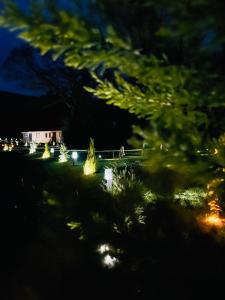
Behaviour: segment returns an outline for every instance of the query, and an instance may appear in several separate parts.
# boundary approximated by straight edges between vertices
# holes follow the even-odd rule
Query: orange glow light
[[[225,219],[221,217],[220,216],[221,209],[219,205],[218,200],[217,198],[216,198],[208,202],[210,212],[199,218],[200,223],[204,226],[204,225],[208,227],[212,227],[220,229],[225,226]]]
[[[200,220],[201,222],[202,223],[208,226],[213,227],[220,228],[224,227],[225,223],[225,219],[224,219],[220,217],[216,214],[212,214],[214,213],[210,214],[209,214],[204,217]]]

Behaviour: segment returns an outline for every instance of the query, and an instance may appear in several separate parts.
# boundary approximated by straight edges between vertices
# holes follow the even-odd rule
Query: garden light
[[[37,144],[33,142],[31,143],[30,144],[29,154],[32,154],[36,152],[37,145],[35,145]]]
[[[112,181],[113,179],[113,173],[112,168],[106,168],[104,172],[104,179],[108,181]]]
[[[73,151],[75,152],[72,152],[72,159],[76,161],[78,159],[78,155],[77,151]]]
[[[73,160],[73,167],[78,158],[78,152],[77,151],[73,151],[71,155],[71,156]]]
[[[112,168],[106,168],[104,171],[104,178],[106,181],[106,185],[108,190],[110,190],[112,188],[113,176],[113,172]]]

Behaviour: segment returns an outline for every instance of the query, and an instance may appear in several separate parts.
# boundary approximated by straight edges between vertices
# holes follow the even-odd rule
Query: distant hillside
[[[22,95],[4,92],[0,92],[1,109],[0,126],[0,136],[9,135],[15,136],[19,135],[21,131],[32,130],[53,129],[59,126],[59,120],[57,120],[57,116],[56,109],[50,116],[50,112],[46,109],[43,109],[42,103],[46,102],[45,101],[45,97],[38,97]]]
[[[0,130],[0,137],[20,137],[20,132],[32,130],[49,130],[62,129],[65,137],[65,141],[68,145],[82,148],[88,146],[90,136],[94,138],[96,147],[101,148],[110,148],[119,147],[122,145],[127,146],[126,141],[131,135],[131,125],[138,122],[135,117],[116,107],[110,106],[103,101],[92,97],[86,93],[82,93],[77,96],[75,110],[73,116],[65,105],[57,100],[55,97],[43,96],[31,96],[12,94],[13,93],[0,92],[1,107]]]

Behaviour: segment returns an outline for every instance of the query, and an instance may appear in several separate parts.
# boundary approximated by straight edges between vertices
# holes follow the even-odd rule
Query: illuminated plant
[[[13,144],[9,144],[8,149],[9,153],[10,152],[13,150],[14,146]]]
[[[117,167],[113,167],[112,170],[112,178],[113,178],[112,182],[110,186],[108,186],[106,181],[104,180],[102,183],[102,188],[110,193],[114,196],[121,194],[126,192],[126,190],[133,189],[136,187],[140,187],[141,183],[137,178],[133,170],[129,170],[126,166],[121,170]]]
[[[91,138],[87,156],[85,163],[83,167],[84,176],[85,175],[90,175],[95,173],[96,171],[97,162],[95,154],[94,141],[95,140]]]
[[[220,183],[224,181],[224,179],[220,178],[214,178],[207,186],[207,194],[209,198],[208,204],[209,208],[209,213],[207,213],[203,216],[199,218],[201,225],[206,226],[211,228],[212,227],[220,229],[224,227],[225,225],[225,219],[221,217],[221,214],[222,210],[219,204],[219,200],[217,195],[215,189]]]
[[[49,149],[47,142],[45,145],[45,149],[43,154],[42,157],[44,159],[50,158],[51,155]]]
[[[3,151],[8,151],[9,149],[8,145],[6,143],[3,148]]]
[[[67,148],[63,142],[60,146],[60,150],[59,161],[60,163],[67,162],[68,160],[68,152]]]
[[[209,201],[208,206],[209,206],[209,210],[210,212],[205,215],[201,220],[202,224],[207,226],[210,227],[214,227],[220,229],[224,227],[225,225],[225,219],[220,216],[221,211],[222,211],[218,202],[218,198],[214,198],[213,200]]]
[[[181,206],[186,207],[200,207],[204,205],[207,197],[207,193],[201,188],[192,188],[181,191],[175,194],[174,199],[175,197],[175,201],[177,201]]]
[[[157,195],[150,190],[149,190],[145,192],[144,193],[144,197],[145,201],[149,203],[153,203],[156,202],[157,198]]]

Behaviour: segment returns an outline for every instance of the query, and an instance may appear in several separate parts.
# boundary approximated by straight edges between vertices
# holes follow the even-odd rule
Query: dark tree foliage
[[[224,8],[224,1],[218,1],[214,2],[208,0],[198,1],[185,1],[179,2],[171,0],[161,0],[156,2],[151,0],[141,0],[143,1],[129,0],[118,1],[110,0],[101,0],[102,6],[107,15],[117,27],[119,31],[129,35],[133,43],[134,47],[140,49],[146,53],[152,53],[158,56],[161,53],[165,53],[171,61],[177,64],[184,64],[191,65],[196,64],[199,68],[203,64],[213,67],[216,62],[218,68],[222,71],[219,66],[222,58],[224,63],[224,38],[225,34],[224,29],[225,27],[223,14]]]
[[[29,90],[51,96],[55,99],[55,103],[60,102],[64,104],[72,114],[74,111],[76,104],[76,92],[80,89],[82,78],[82,74],[73,69],[65,67],[62,61],[53,62],[48,55],[46,56],[41,56],[32,48],[28,46],[22,46],[22,47],[14,49],[7,58],[2,66],[3,70],[3,74],[6,79],[16,81],[23,87]],[[46,103],[46,105],[51,105],[51,103]]]

